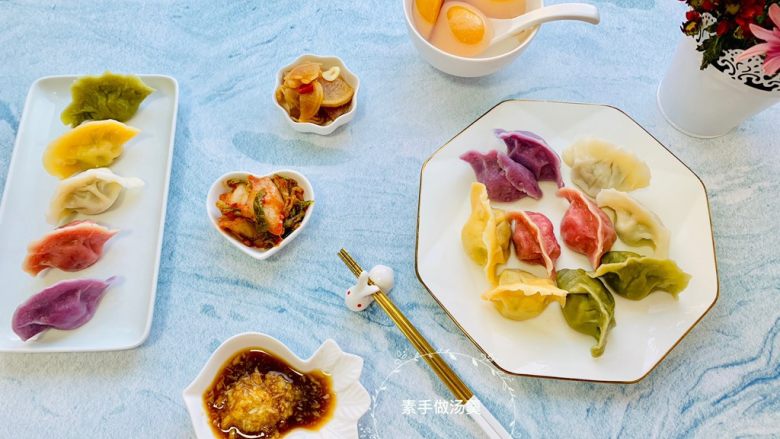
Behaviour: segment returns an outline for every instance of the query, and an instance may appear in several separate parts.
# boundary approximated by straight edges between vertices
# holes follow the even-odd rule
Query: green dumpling
[[[130,119],[137,111],[141,103],[154,89],[148,86],[138,76],[115,74],[107,71],[102,76],[85,76],[78,79],[71,86],[72,101],[61,114],[61,119],[64,124],[75,127],[86,120],[102,120],[111,119],[124,122]]]
[[[601,280],[612,292],[632,300],[639,300],[644,298],[652,292],[657,291],[666,291],[675,297],[686,288],[691,277],[680,269],[672,260],[649,257],[626,251],[613,251],[605,254],[602,259],[601,264],[590,276]]]
[[[584,269],[562,269],[557,272],[557,284],[559,288],[568,291],[566,302],[562,309],[565,320],[571,328],[581,333],[592,336],[596,339],[596,344],[591,347],[591,355],[596,358],[603,354],[609,329],[615,326],[614,312],[615,308],[614,298],[598,279],[592,279]]]

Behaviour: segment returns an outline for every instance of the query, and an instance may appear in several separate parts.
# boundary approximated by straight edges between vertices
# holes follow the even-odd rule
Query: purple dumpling
[[[553,151],[541,137],[531,132],[525,131],[506,131],[498,128],[495,133],[498,137],[504,141],[507,147],[507,154],[511,159],[524,166],[532,172],[538,181],[555,181],[559,188],[564,186],[560,171],[561,164],[559,156]]]
[[[498,152],[497,157],[498,164],[508,181],[518,190],[534,199],[541,199],[543,194],[534,175],[529,169],[513,160],[506,154]]]
[[[49,287],[34,295],[16,309],[12,319],[12,329],[22,340],[26,341],[38,334],[51,328],[66,330],[75,329],[85,324],[93,317],[98,306],[108,287],[116,280],[114,276],[105,281],[90,279],[65,280]]]
[[[510,159],[506,154],[494,150],[484,154],[477,151],[468,151],[459,157],[470,164],[476,175],[476,180],[485,185],[490,199],[494,201],[505,202],[515,201],[529,195],[537,200],[543,195],[532,172],[527,169],[522,165]]]

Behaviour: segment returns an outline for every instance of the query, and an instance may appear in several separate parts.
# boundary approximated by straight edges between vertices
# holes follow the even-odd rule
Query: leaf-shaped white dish
[[[330,339],[326,340],[310,358],[303,360],[296,355],[280,341],[266,334],[248,332],[231,337],[216,349],[194,381],[183,392],[184,401],[191,418],[196,436],[200,439],[215,438],[205,408],[203,396],[226,361],[238,352],[250,348],[258,348],[275,355],[294,368],[304,373],[319,370],[331,376],[333,389],[336,396],[336,405],[332,417],[316,431],[301,428],[292,430],[283,437],[287,439],[358,439],[358,420],[370,407],[370,396],[359,380],[362,371],[363,361],[361,357],[343,352],[336,342]]]

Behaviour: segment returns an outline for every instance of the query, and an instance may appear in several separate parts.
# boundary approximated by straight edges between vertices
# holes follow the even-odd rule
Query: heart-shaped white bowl
[[[278,72],[272,95],[272,100],[274,104],[280,111],[291,128],[299,132],[326,135],[333,133],[336,129],[352,120],[355,115],[357,107],[360,82],[358,77],[348,69],[341,58],[334,56],[320,56],[309,54],[305,54],[300,56],[290,64],[281,68]],[[276,90],[283,80],[284,74],[296,66],[305,62],[318,62],[327,68],[334,66],[338,66],[341,70],[341,74],[344,80],[353,88],[354,92],[349,111],[340,116],[329,124],[323,126],[307,122],[303,123],[294,121],[283,107],[276,101]]]
[[[216,349],[194,381],[183,392],[183,397],[196,434],[199,439],[215,438],[206,411],[203,396],[226,361],[238,352],[251,348],[257,348],[275,355],[297,370],[304,373],[318,370],[330,375],[332,382],[332,389],[336,396],[336,405],[331,418],[317,430],[299,429],[293,430],[283,437],[287,439],[358,439],[358,420],[370,407],[370,396],[359,380],[362,371],[363,361],[361,357],[343,352],[335,341],[328,338],[309,359],[302,360],[280,341],[266,334],[248,332],[231,337]]]
[[[232,178],[244,178],[249,175],[253,175],[257,177],[270,176],[276,174],[288,178],[294,179],[304,189],[304,199],[308,201],[314,201],[314,192],[310,182],[304,175],[292,170],[279,170],[263,175],[259,175],[246,172],[230,172],[223,175],[216,180],[212,185],[208,193],[206,203],[207,214],[210,221],[219,234],[234,246],[246,254],[256,259],[261,260],[267,259],[282,249],[300,234],[309,221],[314,209],[314,202],[309,206],[299,227],[288,236],[278,245],[266,250],[247,246],[223,230],[218,225],[218,220],[222,214],[216,206],[217,201],[221,195],[230,189],[223,183]]]

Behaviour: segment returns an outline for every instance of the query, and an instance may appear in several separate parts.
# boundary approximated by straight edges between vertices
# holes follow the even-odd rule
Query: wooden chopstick
[[[448,365],[427,341],[381,289],[374,296],[375,300],[401,331],[442,381],[457,399],[465,403],[473,397],[473,393],[468,387]],[[343,247],[338,255],[355,276],[359,277],[363,270]],[[369,285],[375,285],[370,279]]]

